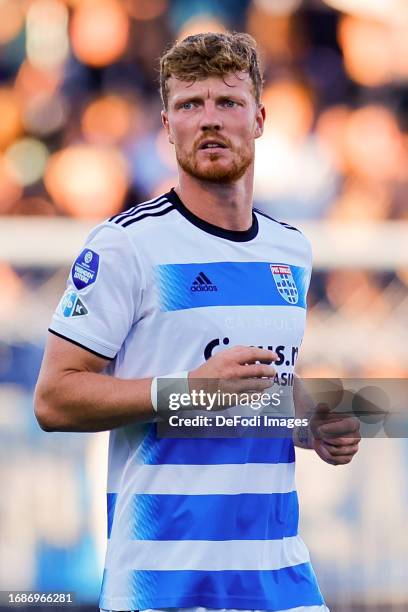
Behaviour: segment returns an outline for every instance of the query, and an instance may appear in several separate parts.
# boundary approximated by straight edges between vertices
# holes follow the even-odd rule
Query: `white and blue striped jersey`
[[[171,439],[158,437],[155,424],[133,424],[110,432],[108,488],[108,543],[100,607],[109,610],[133,610],[198,607],[222,609],[295,610],[324,610],[324,604],[310,561],[308,551],[298,533],[298,501],[294,478],[295,456],[292,439],[240,438]],[[306,296],[311,274],[311,251],[307,239],[298,231],[254,210],[252,226],[246,231],[228,231],[203,221],[191,213],[173,191],[115,216],[93,230],[71,270],[67,290],[53,318],[50,331],[110,360],[107,371],[118,378],[141,378],[194,369],[217,351],[240,344],[271,348],[278,354],[277,375],[279,384],[292,386],[294,367],[305,326]]]

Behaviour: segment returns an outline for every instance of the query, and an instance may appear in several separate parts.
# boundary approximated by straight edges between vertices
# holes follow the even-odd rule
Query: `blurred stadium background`
[[[255,204],[275,217],[302,227],[312,241],[315,255],[308,324],[299,365],[304,376],[408,377],[408,0],[0,0],[0,589],[76,590],[78,603],[96,610],[105,542],[104,492],[106,465],[106,435],[44,434],[32,416],[32,393],[39,368],[48,322],[63,290],[70,265],[91,226],[100,219],[162,192],[177,181],[173,155],[161,127],[157,78],[158,58],[170,42],[193,32],[228,29],[251,32],[261,47],[266,79],[264,99],[268,117],[264,136],[257,144]],[[298,476],[303,535],[309,545],[323,591],[334,612],[408,610],[408,443],[406,439],[366,439],[353,465],[334,470],[306,452],[299,452]]]

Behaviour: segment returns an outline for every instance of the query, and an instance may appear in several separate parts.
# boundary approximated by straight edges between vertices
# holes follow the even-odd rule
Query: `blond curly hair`
[[[192,82],[214,76],[222,77],[231,72],[247,72],[252,80],[255,100],[259,105],[262,92],[263,80],[260,68],[260,62],[256,42],[249,34],[236,32],[216,33],[209,32],[189,36],[181,41],[177,41],[173,46],[164,53],[160,60],[160,92],[164,108],[167,109],[168,103],[168,80],[171,76],[184,81]]]

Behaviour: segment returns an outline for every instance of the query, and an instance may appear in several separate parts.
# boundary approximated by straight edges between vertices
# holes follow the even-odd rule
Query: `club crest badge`
[[[299,297],[298,292],[292,273],[290,266],[282,264],[270,264],[270,269],[277,289],[282,298],[287,302],[294,305],[297,304]]]
[[[72,281],[77,290],[85,289],[95,283],[98,274],[99,264],[99,255],[95,252],[89,249],[84,249],[74,263],[71,271]]]

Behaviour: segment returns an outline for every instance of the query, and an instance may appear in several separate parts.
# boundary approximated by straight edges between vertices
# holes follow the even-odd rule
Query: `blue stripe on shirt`
[[[117,493],[107,493],[107,535],[108,539],[110,538],[112,527],[115,509],[117,497]]]
[[[297,535],[299,514],[297,493],[294,491],[289,493],[213,495],[154,495],[138,494],[133,496],[130,521],[132,538],[143,540],[204,540],[209,541],[232,540],[266,540],[279,539]]]
[[[281,276],[273,273],[272,264],[264,262],[207,262],[203,263],[179,264],[165,264],[156,266],[155,270],[160,301],[161,311],[173,311],[201,307],[224,306],[295,306],[306,309],[306,296],[310,271],[306,268],[276,262],[275,268],[287,269],[289,274]],[[201,279],[203,272],[206,280]]]
[[[233,570],[223,571],[138,571],[129,572],[128,578],[132,597],[125,603],[132,609],[202,606],[216,608],[238,608],[276,610],[305,606],[322,605],[324,601],[310,563],[306,563],[278,570],[246,571]]]
[[[138,458],[142,463],[153,465],[167,464],[188,465],[209,465],[259,463],[291,463],[295,461],[294,447],[292,438],[278,438],[274,439],[266,438],[187,438],[183,439],[157,438],[156,425],[152,424],[148,427],[146,435],[138,450]]]

